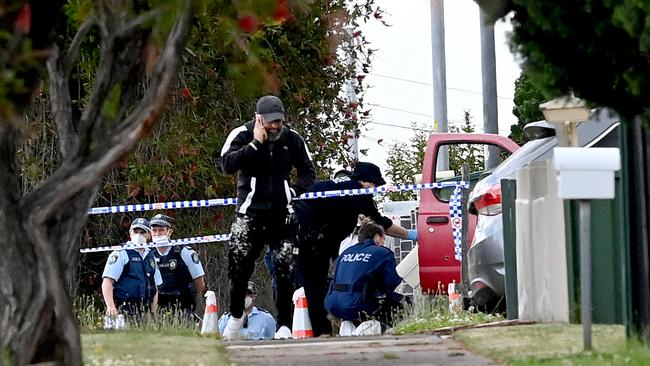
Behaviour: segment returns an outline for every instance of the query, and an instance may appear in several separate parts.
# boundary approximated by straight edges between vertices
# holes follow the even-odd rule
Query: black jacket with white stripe
[[[312,160],[304,139],[295,131],[284,125],[281,138],[274,142],[267,140],[262,144],[253,139],[254,119],[231,131],[221,151],[223,169],[228,174],[238,174],[238,191],[237,212],[253,217],[269,217],[286,213],[287,207],[292,198],[305,192],[315,180],[315,171]],[[289,184],[292,167],[296,168],[297,180],[293,186]]]

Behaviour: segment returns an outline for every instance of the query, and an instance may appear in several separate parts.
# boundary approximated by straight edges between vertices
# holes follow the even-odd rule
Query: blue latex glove
[[[407,239],[410,240],[416,241],[417,239],[417,230],[415,229],[410,229],[412,230],[407,230],[408,234],[408,235]]]

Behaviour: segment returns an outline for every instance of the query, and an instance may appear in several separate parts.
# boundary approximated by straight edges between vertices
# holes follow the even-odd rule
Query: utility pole
[[[481,50],[482,88],[483,107],[484,131],[486,133],[498,134],[498,113],[496,79],[495,40],[494,39],[494,23],[489,17],[484,9],[480,7],[480,28]],[[488,157],[485,163],[485,169],[491,169],[497,166],[500,162],[500,148],[490,145],[488,148]]]
[[[345,92],[347,97],[348,105],[354,104],[358,104],[358,100],[356,92],[357,81],[355,73],[356,67],[354,55],[354,46],[356,41],[354,35],[354,28],[348,26],[344,28],[346,35],[346,41],[344,45],[346,56],[346,66],[351,74],[351,77],[346,80],[345,85]],[[359,160],[358,133],[358,125],[352,130],[346,132],[347,138],[347,144],[346,148],[347,156],[352,165]],[[359,121],[354,117],[358,117],[356,108],[351,111],[351,118],[356,121]]]
[[[445,40],[444,25],[444,7],[443,0],[431,0],[430,6],[431,14],[431,32],[432,54],[433,80],[434,127],[436,132],[448,132],[447,109],[446,82]],[[436,171],[449,170],[449,154],[448,147],[440,147],[436,169]]]

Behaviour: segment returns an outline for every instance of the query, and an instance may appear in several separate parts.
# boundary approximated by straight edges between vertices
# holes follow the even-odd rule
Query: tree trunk
[[[3,239],[2,250],[3,254],[0,258],[0,277],[7,280],[1,281],[0,312],[0,344],[3,355],[0,359],[0,365],[5,362],[18,365],[44,361],[59,360],[66,365],[81,365],[81,354],[79,332],[69,295],[67,291],[76,268],[77,250],[78,235],[85,222],[85,213],[94,191],[86,189],[78,194],[47,227],[37,227],[30,212],[22,209],[17,198],[21,197],[19,177],[16,173],[15,152],[17,132],[14,127],[6,125],[0,131],[0,163],[0,214],[0,232]],[[51,231],[52,242],[43,239],[43,231]]]
[[[146,42],[151,31],[149,23],[159,13],[155,10],[127,19],[129,11],[122,11],[127,2],[119,4],[106,0],[96,7],[96,17],[82,25],[67,51],[61,54],[53,47],[48,65],[53,116],[57,125],[59,145],[63,158],[57,170],[33,191],[24,195],[21,190],[17,148],[23,132],[16,124],[15,115],[11,123],[0,114],[0,233],[2,254],[0,261],[0,366],[6,363],[20,365],[39,362],[76,366],[82,364],[79,329],[68,290],[75,276],[79,254],[79,239],[86,222],[88,209],[94,201],[101,178],[112,165],[130,151],[151,128],[164,109],[169,89],[179,68],[180,56],[189,32],[192,4],[191,0],[180,3],[175,25],[171,30],[151,73],[147,75],[138,72],[144,69],[141,57],[147,46]],[[99,26],[102,37],[102,53],[91,96],[80,119],[72,119],[69,77],[81,43],[93,23]],[[109,93],[116,87],[123,90],[121,104],[110,119],[101,113]],[[138,101],[135,89],[146,84],[146,90]]]

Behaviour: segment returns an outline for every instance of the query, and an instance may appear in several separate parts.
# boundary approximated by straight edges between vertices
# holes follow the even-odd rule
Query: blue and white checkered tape
[[[88,210],[88,214],[92,215],[116,213],[149,211],[152,210],[175,209],[222,206],[234,205],[238,202],[236,198],[218,198],[220,199],[198,200],[167,202],[126,205],[99,207],[94,207]],[[323,191],[319,192],[307,192],[296,198],[296,200],[313,199],[329,197],[363,195],[378,193],[384,193],[404,191],[413,191],[418,190],[451,187],[456,187],[457,189],[468,186],[467,182],[462,181],[458,182],[449,182],[410,184],[385,185],[380,187],[355,189]]]
[[[469,188],[469,182],[465,181],[452,182],[446,182],[411,184],[385,185],[381,187],[313,192],[307,192],[296,198],[296,200],[315,199],[321,198],[360,195],[429,189],[455,187],[449,200],[450,217],[462,219],[461,202],[461,189]],[[88,212],[89,215],[145,211],[167,209],[174,209],[236,205],[237,198],[221,198],[217,199],[182,201],[129,205],[98,207],[91,208]],[[229,239],[230,234],[219,234],[201,237],[196,237],[172,240],[170,243],[160,244],[148,243],[139,245],[128,244],[81,249],[82,253],[109,251],[123,249],[150,248],[160,246],[181,245],[225,241]],[[454,241],[455,258],[460,261],[460,255],[462,235],[462,231],[454,227],[452,221],[452,233]]]
[[[194,237],[171,240],[169,242],[157,243],[134,244],[126,243],[120,245],[106,246],[102,246],[98,247],[81,249],[80,253],[87,253],[109,251],[128,249],[151,248],[165,246],[169,246],[188,245],[200,243],[208,243],[226,241],[230,240],[230,234],[217,234],[208,236]]]
[[[198,200],[168,202],[126,205],[99,207],[94,207],[88,210],[88,214],[92,215],[116,213],[149,211],[151,210],[174,209],[202,207],[208,207],[234,205],[236,204],[237,200],[236,198],[224,198],[220,199]]]

